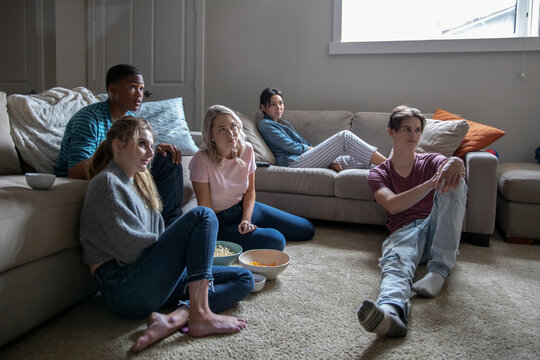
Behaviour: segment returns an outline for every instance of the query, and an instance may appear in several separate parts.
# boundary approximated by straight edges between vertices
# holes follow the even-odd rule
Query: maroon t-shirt
[[[390,159],[384,162],[378,166],[370,170],[367,179],[370,188],[374,192],[381,188],[386,187],[396,194],[404,192],[432,178],[439,168],[448,159],[440,154],[423,154],[415,153],[415,162],[410,174],[405,178],[401,177],[393,168]],[[424,198],[408,209],[393,215],[387,212],[387,227],[391,233],[408,224],[418,219],[427,218],[432,210],[434,192],[432,189]]]

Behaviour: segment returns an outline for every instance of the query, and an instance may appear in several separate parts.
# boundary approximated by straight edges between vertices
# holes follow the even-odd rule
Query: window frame
[[[540,36],[503,38],[469,39],[420,40],[402,41],[380,41],[358,42],[341,42],[342,8],[342,0],[334,0],[333,9],[333,29],[332,40],[329,45],[329,55],[336,55],[359,54],[377,54],[426,53],[473,52],[515,52],[536,51],[540,50]]]

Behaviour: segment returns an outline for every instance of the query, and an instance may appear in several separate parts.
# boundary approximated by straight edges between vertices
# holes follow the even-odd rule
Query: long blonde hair
[[[141,132],[147,130],[153,134],[152,128],[150,124],[147,120],[130,116],[127,116],[115,121],[107,133],[106,138],[98,147],[94,155],[91,159],[88,169],[88,178],[91,179],[104,169],[114,157],[112,143],[117,138],[123,145],[127,144],[129,140],[137,141]],[[162,203],[151,175],[147,167],[143,172],[136,172],[134,175],[134,183],[135,189],[139,196],[153,208],[158,211],[162,211]]]
[[[238,131],[238,140],[233,150],[234,154],[233,155],[236,162],[243,166],[247,166],[246,162],[241,159],[240,157],[246,147],[245,142],[246,136],[244,132],[242,123],[237,114],[229,108],[221,105],[212,105],[207,110],[203,121],[202,134],[202,140],[201,151],[205,151],[212,162],[219,166],[222,164],[224,158],[217,149],[216,145],[212,140],[212,130],[214,119],[219,115],[230,115],[236,123]]]

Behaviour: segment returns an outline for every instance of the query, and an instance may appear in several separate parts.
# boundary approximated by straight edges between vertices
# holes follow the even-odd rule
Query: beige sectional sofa
[[[540,240],[540,164],[523,162],[509,162],[500,164],[498,172],[497,224],[507,242],[525,244],[533,245],[535,240]]]
[[[374,201],[373,195],[367,183],[368,169],[349,169],[337,173],[329,169],[304,169],[273,166],[257,169],[255,184],[259,201],[307,218],[381,225],[386,225],[386,215],[384,209]],[[290,122],[311,144],[316,145],[332,135],[342,130],[349,130],[376,147],[383,155],[389,155],[392,145],[387,129],[390,113],[333,111],[285,111],[283,118]],[[486,152],[471,152],[465,156],[466,178],[469,189],[466,214],[463,220],[463,233],[462,237],[478,245],[488,246],[490,238],[494,231],[497,191],[497,171],[498,161],[496,157]],[[261,114],[255,115],[255,120],[240,114],[249,141],[253,143],[257,160],[270,162],[275,165],[275,160],[256,128],[256,122],[261,118]],[[456,149],[462,138],[456,138],[450,133],[445,136],[444,131],[440,128],[433,131],[433,139],[425,139],[420,142],[432,152],[439,152],[438,148],[445,148],[446,152],[454,153],[448,143],[453,141]],[[436,121],[428,120],[429,129],[436,125]]]

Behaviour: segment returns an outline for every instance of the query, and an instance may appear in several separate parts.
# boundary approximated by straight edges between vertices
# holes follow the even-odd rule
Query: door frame
[[[195,22],[195,81],[194,85],[195,107],[195,128],[190,130],[199,131],[202,129],[202,124],[204,97],[204,40],[205,0],[187,0],[193,2],[196,15]],[[96,80],[97,76],[105,76],[101,70],[99,75],[96,72],[96,45],[94,42],[95,34],[100,30],[96,28],[96,5],[100,0],[86,0],[87,18],[87,87],[96,93]]]

